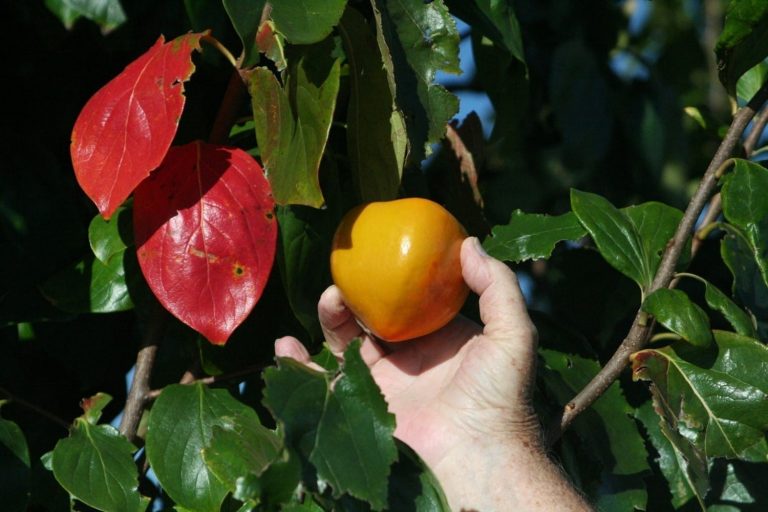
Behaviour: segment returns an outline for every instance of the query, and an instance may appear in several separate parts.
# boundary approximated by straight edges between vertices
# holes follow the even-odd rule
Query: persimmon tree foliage
[[[0,490],[4,510],[243,510],[449,510],[440,484],[412,450],[394,438],[395,421],[353,342],[340,365],[324,346],[316,314],[317,300],[329,282],[331,236],[344,213],[364,202],[412,196],[430,197],[446,206],[492,255],[511,264],[521,277],[540,339],[536,403],[554,457],[600,510],[768,510],[768,183],[763,132],[768,118],[768,5],[761,2],[544,2],[472,0],[182,0],[165,2],[48,1],[3,6],[12,53],[6,63],[10,93],[2,136],[6,173],[0,197],[3,234],[0,356]],[[324,373],[273,355],[273,340],[288,333],[304,339]],[[462,313],[477,320],[477,298],[470,298]]]

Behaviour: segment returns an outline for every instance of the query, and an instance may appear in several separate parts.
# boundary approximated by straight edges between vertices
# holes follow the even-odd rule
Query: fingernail
[[[488,256],[487,252],[485,250],[477,237],[473,237],[473,244],[475,248],[478,253],[484,256]]]

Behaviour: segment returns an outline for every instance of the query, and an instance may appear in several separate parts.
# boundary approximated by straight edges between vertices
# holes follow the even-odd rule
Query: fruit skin
[[[439,329],[455,317],[465,301],[469,291],[462,277],[460,258],[461,243],[467,235],[460,223],[443,207],[432,201],[420,198],[407,198],[390,201],[369,203],[356,207],[346,214],[338,227],[333,240],[330,263],[333,280],[340,290],[346,304],[359,320],[374,334],[384,340],[395,342],[419,337]]]

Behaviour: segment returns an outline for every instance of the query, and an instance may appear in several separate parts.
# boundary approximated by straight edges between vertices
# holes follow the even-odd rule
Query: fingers
[[[521,337],[531,345],[535,346],[536,332],[528,314],[523,296],[514,273],[503,263],[488,255],[482,248],[477,238],[472,237],[463,241],[461,252],[462,274],[470,289],[479,295],[479,306],[485,334],[493,337],[518,339]]]
[[[311,361],[310,355],[302,343],[294,337],[286,336],[276,340],[275,345],[275,355],[278,357],[285,357],[293,359],[313,369],[320,371],[324,371],[322,367]]]
[[[374,364],[386,354],[383,348],[369,335],[365,333],[343,301],[340,291],[336,286],[330,286],[321,296],[318,306],[318,313],[321,326],[326,341],[332,353],[341,359],[345,350],[351,341],[358,337],[362,339],[361,352],[362,359],[370,366]]]

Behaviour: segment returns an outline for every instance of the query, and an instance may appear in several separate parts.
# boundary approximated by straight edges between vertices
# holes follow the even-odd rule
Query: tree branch
[[[133,378],[124,409],[119,430],[129,441],[135,442],[138,428],[142,415],[148,402],[147,395],[150,389],[149,385],[159,343],[165,327],[165,312],[157,305],[151,315],[142,340],[142,345],[138,353]]]
[[[661,288],[667,287],[673,278],[675,267],[699,216],[716,185],[718,172],[729,157],[749,122],[768,99],[768,84],[766,82],[747,105],[736,113],[725,137],[717,150],[687,208],[674,236],[668,243],[652,284],[647,291],[647,296]],[[613,355],[600,371],[565,407],[560,418],[548,431],[548,440],[550,445],[556,441],[580,413],[593,404],[619,376],[627,365],[631,354],[643,348],[647,343],[653,324],[652,318],[646,313],[639,310],[627,335]]]
[[[70,425],[65,420],[54,414],[34,404],[15,395],[4,387],[0,387],[0,394],[6,397],[8,401],[12,402],[32,411],[58,425],[68,430]]]

